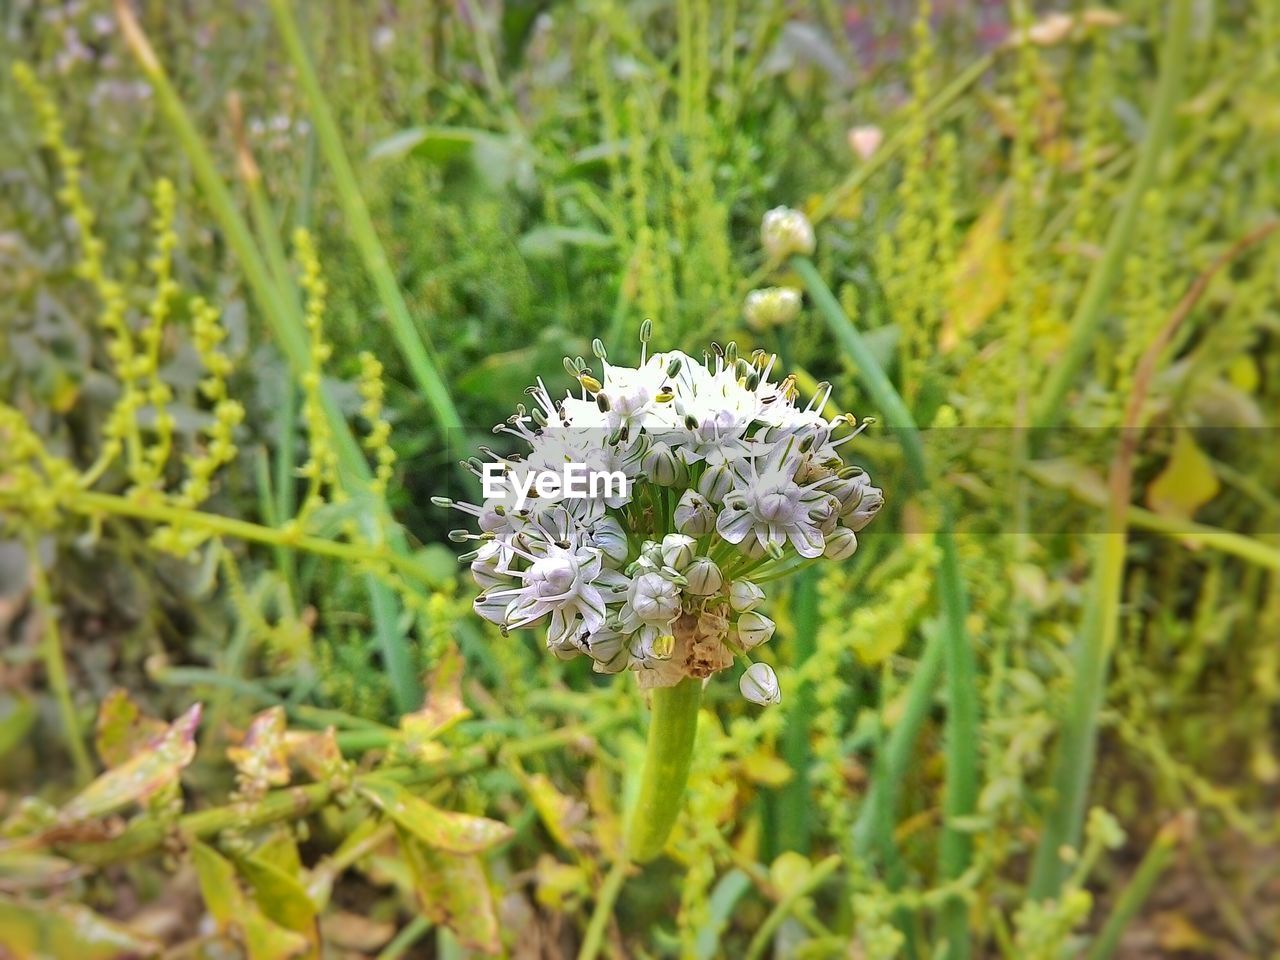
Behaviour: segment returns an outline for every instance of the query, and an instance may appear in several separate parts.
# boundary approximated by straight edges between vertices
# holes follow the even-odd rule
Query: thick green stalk
[[[1113,954],[1125,929],[1142,907],[1168,864],[1185,830],[1185,822],[1180,818],[1165,825],[1158,833],[1128,884],[1121,893],[1103,927],[1091,946],[1086,960],[1108,960]]]
[[[627,838],[627,855],[633,862],[644,863],[654,859],[661,853],[682,807],[682,800],[688,778],[696,733],[702,682],[695,678],[685,678],[673,687],[654,689],[652,693],[652,711],[639,795],[629,823]]]
[[[944,826],[938,863],[945,880],[957,879],[968,868],[971,852],[969,838],[951,824],[975,811],[978,776],[977,738],[978,708],[973,652],[965,625],[967,603],[948,510],[944,510],[937,538],[941,553],[936,574],[944,628],[929,642],[943,644],[948,700],[945,755],[947,767]],[[795,255],[790,261],[836,340],[855,364],[873,403],[883,412],[887,424],[895,432],[916,485],[923,490],[929,481],[921,437],[908,408],[809,258]],[[964,902],[957,897],[949,899],[943,910],[943,925],[948,940],[950,957],[961,958],[969,955],[968,924]],[[898,780],[886,786],[889,798],[897,794]],[[906,769],[886,771],[900,778]],[[886,817],[888,810],[876,809],[873,814]]]
[[[443,429],[461,432],[462,422],[438,369],[425,333],[416,328],[370,214],[342,141],[342,137],[320,84],[294,19],[289,0],[271,0],[271,7],[286,50],[309,102],[311,118],[320,144],[331,170],[349,230],[381,301],[394,337],[417,385],[431,406]]]
[[[1159,79],[1147,122],[1147,132],[1135,165],[1131,172],[1122,204],[1113,221],[1101,256],[1094,264],[1070,324],[1070,338],[1065,354],[1050,367],[1047,382],[1031,420],[1036,427],[1048,427],[1061,422],[1066,395],[1093,347],[1108,298],[1119,276],[1122,263],[1129,252],[1142,198],[1152,182],[1159,159],[1169,138],[1174,110],[1185,70],[1190,32],[1191,0],[1173,0],[1161,58]]]
[[[187,156],[201,190],[241,267],[250,289],[288,360],[294,376],[301,378],[309,369],[307,336],[297,303],[284,298],[272,279],[266,263],[185,106],[133,14],[127,0],[116,0],[115,9],[125,40],[156,95],[160,108]],[[359,490],[365,488],[372,475],[363,453],[333,397],[325,390],[321,398],[339,458],[341,479],[344,485]],[[398,604],[388,586],[370,581],[369,587],[378,635],[385,640],[396,628]],[[391,676],[397,706],[403,713],[419,708],[422,693],[415,674]],[[402,530],[388,517],[385,524],[393,548],[408,557]],[[408,660],[407,648],[387,666],[389,670]],[[378,526],[378,518],[365,516],[362,521],[366,528]],[[404,637],[396,635],[396,642],[404,647]]]

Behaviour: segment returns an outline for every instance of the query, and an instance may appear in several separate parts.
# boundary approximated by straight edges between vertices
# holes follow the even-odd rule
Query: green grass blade
[[[462,422],[434,359],[430,345],[415,326],[383,246],[378,236],[342,141],[341,135],[300,34],[288,0],[271,0],[271,8],[287,52],[307,98],[318,141],[330,168],[346,220],[346,225],[365,265],[384,309],[394,337],[413,377],[444,430],[462,431]]]
[[[970,838],[952,827],[951,823],[974,812],[978,781],[977,731],[978,709],[974,657],[965,624],[967,602],[948,512],[944,514],[937,540],[942,551],[936,575],[944,625],[938,636],[944,652],[948,700],[945,753],[947,769],[945,803],[946,823],[941,841],[939,866],[945,879],[958,878],[968,867],[971,854]],[[911,414],[859,332],[854,327],[809,258],[796,255],[791,261],[792,268],[799,274],[813,302],[836,339],[857,367],[871,400],[883,411],[888,426],[894,429],[916,484],[923,489],[929,485],[922,441]],[[955,897],[944,907],[943,918],[951,958],[967,957],[970,951],[965,903]],[[891,780],[886,789],[889,797],[895,796],[900,780]],[[902,777],[906,765],[885,771],[891,777]],[[878,817],[888,815],[882,806],[873,812]]]
[[[1129,254],[1142,198],[1149,188],[1170,133],[1174,110],[1186,65],[1191,15],[1191,0],[1176,0],[1172,5],[1162,53],[1159,79],[1148,119],[1146,136],[1129,179],[1122,204],[1113,221],[1101,256],[1094,264],[1070,324],[1070,340],[1063,356],[1050,366],[1046,385],[1034,412],[1033,424],[1038,427],[1051,426],[1061,422],[1066,395],[1093,347],[1109,296],[1119,276],[1124,258]]]

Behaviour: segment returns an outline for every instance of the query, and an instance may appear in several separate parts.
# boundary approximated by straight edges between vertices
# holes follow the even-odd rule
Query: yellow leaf
[[[1005,194],[1001,193],[987,208],[970,229],[958,254],[947,294],[946,313],[939,339],[939,349],[945,353],[957,346],[963,339],[973,334],[1007,298],[1010,281],[1010,271],[1008,250],[1000,235],[1005,209]]]
[[[1259,385],[1259,375],[1257,367],[1252,358],[1246,354],[1240,354],[1232,360],[1227,369],[1227,377],[1231,384],[1243,393],[1250,394],[1256,393]]]
[[[1164,469],[1148,486],[1146,500],[1152,510],[1162,515],[1190,519],[1198,509],[1214,497],[1220,489],[1220,483],[1207,456],[1198,448],[1187,429],[1177,430],[1174,447],[1169,460]]]
[[[792,779],[792,771],[789,765],[775,755],[760,749],[743,757],[741,764],[743,772],[752,782],[769,787],[780,787]]]

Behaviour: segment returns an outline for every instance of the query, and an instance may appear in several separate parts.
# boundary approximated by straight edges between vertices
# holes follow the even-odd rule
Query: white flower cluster
[[[700,362],[679,351],[643,357],[639,368],[610,365],[599,341],[595,343],[603,372],[596,378],[581,358],[565,362],[582,391],[555,401],[541,380],[529,392],[535,403],[495,429],[526,442],[528,453],[503,457],[483,448],[515,482],[531,472],[561,470],[568,462],[624,474],[625,489],[579,498],[530,496],[517,511],[506,498],[492,498],[479,505],[436,499],[476,517],[481,532],[454,531],[453,539],[476,541],[477,547],[465,557],[482,592],[474,602],[477,613],[508,631],[546,621],[548,647],[563,659],[585,653],[599,672],[636,671],[642,686],[671,686],[687,676],[707,677],[771,638],[775,623],[758,610],[766,597],[759,584],[786,575],[821,557],[843,559],[855,552],[858,532],[876,515],[884,499],[862,470],[842,464],[837,447],[861,432],[853,417],[824,418],[829,389],[825,384],[806,406],[797,406],[794,378],[770,380],[776,358],[761,351],[739,358],[735,344],[715,349]],[[743,678],[742,693],[758,703],[776,702],[777,684],[766,664],[755,664]],[[475,457],[466,464],[478,477],[487,471]],[[640,339],[646,348],[651,325],[646,322]]]

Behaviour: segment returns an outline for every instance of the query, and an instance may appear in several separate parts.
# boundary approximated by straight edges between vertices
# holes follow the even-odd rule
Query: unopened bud
[[[672,533],[665,536],[662,542],[661,549],[662,560],[664,565],[676,571],[682,571],[693,559],[696,548],[696,541],[692,537],[679,533]]]
[[[781,699],[780,691],[776,675],[771,667],[763,663],[754,663],[745,671],[740,680],[740,691],[747,700],[758,705],[766,706],[779,703]]]
[[[814,231],[809,219],[802,212],[783,206],[770,209],[763,217],[761,231],[762,245],[771,260],[781,261],[794,254],[809,255],[813,253],[816,243]]]
[[[745,650],[750,650],[768,641],[774,634],[776,627],[774,621],[760,613],[753,611],[742,614],[739,618],[737,627],[739,639]]]
[[[858,544],[855,532],[847,527],[838,527],[826,535],[823,556],[828,559],[838,561],[846,559],[856,552]]]
[[[752,330],[761,331],[789,324],[797,317],[801,306],[801,296],[798,290],[786,287],[770,287],[749,292],[744,303],[744,317],[747,324]]]
[[[682,533],[695,537],[703,536],[714,529],[716,516],[715,510],[704,496],[693,490],[686,490],[675,508],[674,519],[677,529]]]
[[[731,584],[730,593],[730,604],[733,610],[740,613],[744,613],[755,609],[765,600],[765,595],[762,589],[754,583],[746,580],[736,580]]]
[[[872,125],[863,125],[851,128],[848,132],[848,143],[851,150],[862,160],[868,160],[882,144],[884,137],[883,131],[879,127]]]
[[[723,586],[723,576],[718,566],[709,557],[698,557],[691,562],[684,572],[687,583],[686,592],[695,596],[711,596],[717,594]]]

